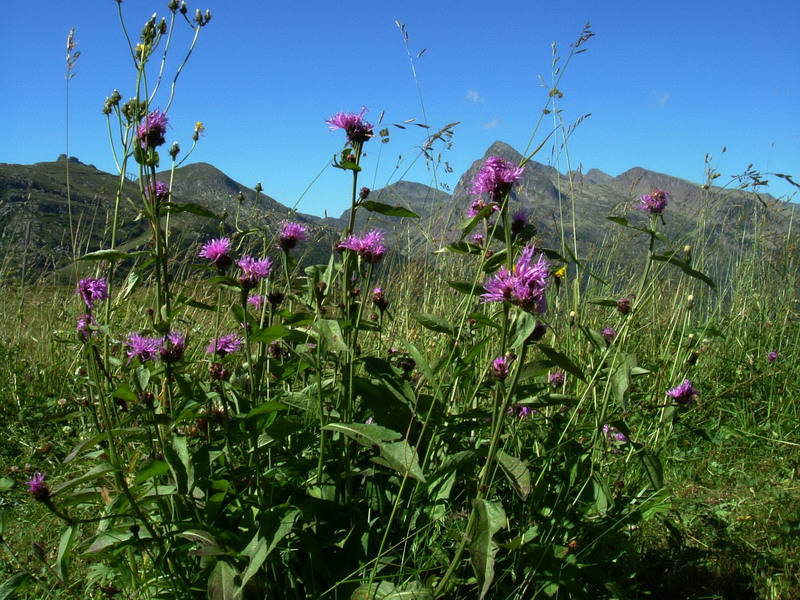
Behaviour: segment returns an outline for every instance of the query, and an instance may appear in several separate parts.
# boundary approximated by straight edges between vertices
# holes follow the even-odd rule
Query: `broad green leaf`
[[[338,321],[330,319],[322,319],[315,321],[312,325],[312,329],[318,333],[321,339],[325,341],[329,349],[341,352],[347,352],[350,348],[345,344],[343,335]]]
[[[366,200],[359,203],[359,207],[362,207],[370,211],[389,216],[415,218],[419,218],[419,215],[404,207],[391,205],[369,200]]]
[[[114,471],[114,467],[110,464],[106,462],[101,462],[87,472],[73,479],[54,486],[52,490],[52,495],[55,496],[61,494],[77,485],[93,481],[104,476],[108,473]]]
[[[235,568],[225,561],[218,561],[209,577],[208,584],[208,600],[234,600],[236,592],[235,578],[240,574]]]
[[[56,561],[56,570],[61,581],[64,582],[67,580],[68,571],[71,558],[71,552],[75,539],[76,528],[70,524],[64,531],[61,536]]]
[[[140,469],[135,478],[134,485],[137,485],[155,477],[158,477],[169,472],[169,467],[166,462],[158,460],[149,461]]]
[[[393,469],[403,476],[407,475],[420,482],[425,484],[425,478],[418,461],[416,449],[404,440],[391,443],[381,443],[379,446],[380,454],[380,458],[373,458],[374,462],[389,467]]]
[[[529,496],[531,490],[531,476],[527,464],[523,461],[508,454],[502,450],[498,450],[496,458],[498,463],[512,486],[523,501]]]
[[[11,479],[6,477],[0,477],[0,492],[5,492],[12,488],[15,482]]]
[[[381,426],[374,424],[367,424],[353,423],[349,424],[341,423],[331,423],[322,428],[325,430],[338,432],[369,448],[385,442],[392,442],[402,438],[401,434]]]
[[[710,277],[703,273],[692,268],[689,263],[679,258],[674,254],[666,254],[664,255],[656,255],[652,256],[652,260],[669,263],[678,267],[685,273],[691,277],[695,278],[709,285],[712,289],[716,289],[716,285]]]
[[[77,259],[81,261],[108,260],[116,260],[132,258],[149,255],[149,252],[145,251],[140,251],[129,253],[108,249],[106,250],[100,250],[85,254]]]
[[[431,590],[419,582],[411,582],[404,586],[396,586],[388,582],[384,581],[379,583],[363,584],[356,589],[351,596],[349,600],[433,600],[433,594]]]
[[[445,333],[453,336],[455,330],[454,325],[447,320],[436,315],[425,313],[412,312],[411,314],[412,318],[425,327],[430,330],[441,333]]]
[[[434,252],[436,253],[440,253],[448,251],[460,254],[471,255],[479,255],[483,252],[479,245],[468,242],[460,241],[448,245]]]
[[[639,448],[636,453],[642,462],[651,484],[654,490],[660,490],[663,486],[663,467],[660,461],[656,455],[648,451],[644,448]]]
[[[543,345],[539,345],[538,347],[542,352],[554,365],[559,367],[568,373],[576,377],[582,381],[586,382],[585,376],[580,368],[565,355],[551,347]]]
[[[486,291],[482,285],[477,283],[466,281],[449,280],[447,282],[450,287],[464,294],[471,295],[480,295],[485,293]]]
[[[216,220],[222,220],[221,216],[202,206],[195,203],[177,203],[172,202],[163,204],[163,212],[174,214],[184,212],[188,212],[203,217]]]
[[[479,594],[478,599],[482,600],[487,594],[494,578],[494,571],[495,557],[498,550],[498,545],[493,538],[498,531],[506,527],[506,515],[500,503],[482,499],[474,499],[473,504],[477,517],[475,532],[470,547],[471,560],[478,584]]]

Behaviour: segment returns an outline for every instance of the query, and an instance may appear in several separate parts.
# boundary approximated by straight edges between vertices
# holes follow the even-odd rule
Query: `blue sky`
[[[208,0],[206,4],[189,4],[190,10],[210,8],[213,16],[178,83],[167,139],[189,149],[194,122],[202,121],[207,129],[190,160],[210,162],[246,186],[261,180],[265,193],[305,213],[339,215],[349,204],[349,175],[327,165],[343,143],[342,132],[329,133],[324,120],[336,112],[369,109],[368,119],[375,123],[383,111],[385,124],[426,119],[432,130],[458,120],[452,147],[442,155],[455,172],[436,174],[436,181],[454,186],[459,175],[497,139],[524,151],[546,100],[552,73],[552,42],[562,65],[586,22],[595,34],[562,72],[560,110],[567,127],[591,112],[569,136],[566,152],[555,152],[549,142],[535,159],[560,168],[598,168],[615,176],[636,165],[698,182],[703,181],[707,153],[725,181],[752,163],[755,169],[800,176],[800,41],[795,29],[800,20],[800,4],[795,0],[747,1],[571,2],[375,1],[281,3]],[[127,99],[135,77],[113,0],[3,2],[0,67],[5,75],[0,82],[0,162],[25,164],[54,159],[65,150],[65,42],[71,26],[82,53],[70,86],[70,154],[103,170],[115,170],[101,104],[115,88]],[[433,176],[418,153],[426,132],[414,125],[404,130],[391,127],[390,143],[369,142],[360,183],[376,188],[401,178],[432,184]],[[152,12],[167,16],[166,0],[125,0],[121,8],[134,38]],[[188,27],[176,29],[172,58],[176,60],[188,43]],[[412,57],[425,49],[412,68],[396,19],[406,25]],[[552,115],[544,120],[533,141],[537,146],[555,125]],[[793,188],[775,178],[768,191],[777,196],[792,194]],[[154,104],[166,104],[165,93]]]

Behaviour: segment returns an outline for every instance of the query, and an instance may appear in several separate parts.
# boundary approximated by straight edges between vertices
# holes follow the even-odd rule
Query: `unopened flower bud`
[[[257,193],[260,193],[263,189],[261,182],[259,180],[255,186],[254,188]]]
[[[243,203],[244,199],[244,196],[242,192],[240,191],[237,195],[236,199],[240,204]]]
[[[167,31],[167,26],[166,19],[162,18],[161,22],[159,24],[158,30],[160,34],[164,35]]]
[[[690,310],[693,308],[694,299],[694,295],[689,295],[687,298],[686,308]]]
[[[366,200],[369,196],[371,192],[370,188],[366,187],[362,187],[359,194],[359,200],[361,201]]]
[[[206,24],[210,21],[212,16],[210,11],[211,10],[207,9],[204,14],[205,24]]]
[[[569,320],[570,326],[574,326],[576,321],[577,316],[575,311],[570,311],[569,316]]]
[[[170,11],[174,13],[179,7],[179,2],[176,0],[170,0],[167,7]]]
[[[180,12],[184,15],[186,15],[188,8],[187,4],[185,0],[183,0],[180,5]]]
[[[201,25],[203,21],[203,17],[201,12],[200,9],[196,9],[196,12],[194,20],[199,25]]]
[[[178,143],[176,142],[175,141],[168,152],[170,156],[174,161],[180,151],[180,147]]]

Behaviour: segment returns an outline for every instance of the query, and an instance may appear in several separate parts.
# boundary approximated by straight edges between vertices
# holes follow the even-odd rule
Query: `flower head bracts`
[[[378,263],[385,254],[387,250],[383,244],[385,232],[373,230],[363,236],[351,235],[337,245],[337,249],[341,250],[346,249],[357,253],[366,262],[372,264]]]
[[[242,270],[242,274],[239,279],[240,284],[247,289],[251,289],[257,286],[260,281],[268,277],[272,268],[272,263],[269,258],[257,259],[249,256],[245,256],[236,263]]]
[[[165,144],[165,137],[168,120],[167,115],[159,109],[147,114],[144,119],[139,125],[137,129],[137,136],[142,148],[153,148]]]
[[[201,249],[199,257],[208,259],[213,265],[219,269],[223,269],[232,264],[233,259],[230,254],[232,244],[230,238],[221,238],[217,239],[213,239],[205,243]]]
[[[278,239],[278,247],[284,251],[288,251],[294,248],[298,243],[308,239],[308,228],[301,224],[290,222],[282,222],[281,229]]]
[[[670,196],[668,192],[659,189],[655,189],[649,194],[647,194],[640,197],[640,203],[637,208],[640,210],[645,210],[653,214],[661,214],[666,207],[668,203]]]
[[[50,491],[47,485],[44,481],[44,475],[37,471],[27,483],[28,485],[28,492],[34,500],[41,502],[47,502],[50,498]]]
[[[231,354],[237,351],[242,346],[243,342],[242,338],[240,336],[233,334],[230,334],[212,339],[210,344],[206,349],[206,354],[213,354],[223,356]]]
[[[683,405],[692,405],[699,396],[699,392],[692,386],[690,379],[686,378],[683,383],[667,391],[666,395],[674,400],[676,404]]]
[[[108,297],[108,288],[106,278],[90,278],[80,279],[76,293],[81,296],[90,311],[93,307],[95,302],[106,300]]]
[[[483,285],[486,291],[482,296],[484,302],[500,302],[507,301],[529,312],[540,314],[544,313],[546,309],[545,291],[547,286],[547,277],[549,273],[549,263],[542,254],[537,261],[533,262],[534,246],[526,246],[520,258],[510,272],[506,267],[501,267],[495,275]]]
[[[349,144],[362,144],[373,136],[373,125],[362,118],[367,109],[364,106],[359,114],[341,112],[337,113],[326,121],[329,125],[329,130],[344,129]]]
[[[519,182],[524,169],[511,162],[505,161],[498,157],[489,157],[473,181],[471,191],[475,194],[488,194],[493,201],[497,202],[501,201],[504,195],[508,193],[515,184]]]

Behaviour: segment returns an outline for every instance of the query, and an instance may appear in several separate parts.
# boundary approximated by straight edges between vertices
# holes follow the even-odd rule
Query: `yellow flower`
[[[195,125],[195,133],[200,134],[202,134],[205,130],[205,128],[202,122],[198,121]]]
[[[566,274],[567,266],[565,265],[553,273],[553,275],[556,279],[561,280],[565,278]]]

